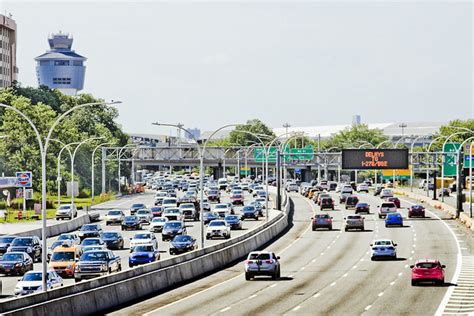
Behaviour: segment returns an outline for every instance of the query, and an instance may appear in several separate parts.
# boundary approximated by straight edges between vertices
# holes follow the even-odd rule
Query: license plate
[[[7,273],[11,271],[11,269],[5,269],[6,274]]]

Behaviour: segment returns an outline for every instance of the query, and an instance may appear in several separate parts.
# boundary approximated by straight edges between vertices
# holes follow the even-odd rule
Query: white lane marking
[[[330,284],[331,287],[337,284],[335,283],[337,282],[334,282]]]
[[[312,263],[316,262],[316,259],[314,259],[313,258]]]
[[[403,273],[401,271],[399,274],[398,272],[398,277],[402,276]]]
[[[316,293],[313,297],[314,298],[316,298],[320,296],[320,293]]]
[[[362,262],[366,259],[363,258],[361,258],[360,261]]]
[[[413,250],[410,252],[413,254],[416,252]]]
[[[255,298],[257,295],[258,294],[254,294],[250,296],[249,299]]]
[[[409,260],[413,260],[413,257],[410,257]]]
[[[366,307],[365,306],[365,311],[367,311],[373,306],[369,305]]]
[[[231,307],[227,307],[221,310],[220,311],[221,313],[227,311],[231,309]]]
[[[357,265],[353,266],[352,270],[353,269],[357,269]]]
[[[277,283],[273,284],[269,287],[272,288],[274,287],[277,286]]]
[[[319,255],[323,256],[324,254],[324,252],[323,252]]]
[[[301,308],[300,304],[298,307],[297,305],[294,309],[293,307],[293,311],[297,311]]]
[[[344,278],[348,276],[348,273],[345,273],[342,277]]]
[[[406,266],[405,264],[405,268],[408,268],[409,267],[408,263]]]
[[[390,286],[393,286],[395,283],[395,281],[391,281],[393,282],[390,282]]]
[[[384,292],[380,292],[378,295],[378,297],[380,297],[384,295]]]
[[[300,270],[305,270],[305,267],[301,267]]]

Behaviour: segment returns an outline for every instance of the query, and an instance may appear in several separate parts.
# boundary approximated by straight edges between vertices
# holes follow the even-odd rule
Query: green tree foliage
[[[52,138],[66,144],[77,142],[94,137],[105,137],[102,139],[89,142],[79,149],[75,159],[75,180],[79,182],[81,188],[89,187],[91,182],[91,150],[101,143],[110,142],[118,146],[124,146],[128,141],[128,137],[114,121],[118,115],[117,110],[104,106],[92,106],[76,110],[61,121],[52,134]],[[35,190],[39,190],[41,186],[41,163],[39,146],[36,136],[28,122],[13,110],[4,110],[1,115],[0,135],[6,135],[0,141],[0,160],[2,171],[7,175],[12,175],[17,171],[29,170],[33,172]],[[15,107],[27,115],[37,127],[43,142],[54,121],[63,113],[74,105],[100,101],[87,94],[76,96],[66,96],[57,91],[42,87],[38,89],[32,88],[21,88],[17,85],[10,89],[0,90],[0,102]],[[53,192],[57,189],[57,162],[58,154],[62,146],[59,142],[50,142],[48,147],[47,166],[47,177],[48,191]],[[62,191],[65,192],[67,182],[70,178],[70,163],[67,151],[63,151],[61,158]],[[113,177],[116,172],[117,165],[113,163],[108,163],[108,176]],[[100,165],[100,155],[95,156],[96,167]],[[97,172],[96,184],[100,182],[99,172]],[[76,147],[71,146],[71,151]]]
[[[374,147],[384,141],[388,139],[383,133],[381,129],[370,129],[365,123],[360,125],[354,125],[343,130],[330,137],[327,141],[324,142],[324,148],[327,149],[334,147],[339,149],[346,148],[357,148],[362,145],[366,143],[370,143]],[[369,144],[364,148],[370,148]]]
[[[457,133],[461,133],[450,138],[449,137],[449,142],[456,143],[461,143],[465,140],[473,136],[474,134],[466,130],[474,131],[474,119],[468,119],[466,120],[454,120],[448,123],[447,125],[441,126],[439,131],[433,137],[433,139],[438,138],[436,137],[444,136],[435,142],[431,148],[431,151],[442,150],[442,146],[448,136]]]
[[[270,142],[275,136],[271,128],[267,126],[261,121],[257,119],[247,120],[246,124],[237,126],[229,135],[228,139],[230,144],[237,144],[243,146],[247,146],[253,143],[259,143],[260,141],[254,136],[246,132],[241,131],[247,131],[256,134],[263,135],[267,135],[260,138],[266,143]]]

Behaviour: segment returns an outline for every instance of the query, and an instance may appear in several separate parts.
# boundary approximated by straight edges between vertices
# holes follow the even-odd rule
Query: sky
[[[19,80],[23,86],[37,86],[34,58],[48,49],[48,34],[60,31],[74,36],[73,49],[88,58],[84,91],[105,99],[121,100],[119,122],[128,133],[169,133],[168,129],[152,126],[152,122],[183,123],[185,127],[209,131],[226,124],[241,123],[256,117],[272,127],[281,127],[286,121],[292,126],[312,126],[350,123],[354,114],[360,114],[363,122],[440,122],[455,119],[473,118],[473,5],[471,1],[278,1],[70,1],[44,1],[0,0],[0,13],[11,13],[17,24]]]

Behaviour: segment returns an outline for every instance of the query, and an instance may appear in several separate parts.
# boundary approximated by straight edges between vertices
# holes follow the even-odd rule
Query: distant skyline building
[[[360,125],[361,123],[361,116],[359,115],[354,115],[352,119],[352,125]]]
[[[38,83],[40,85],[45,85],[52,89],[57,89],[67,95],[74,95],[84,87],[85,73],[86,68],[84,64],[87,58],[78,54],[72,49],[73,38],[68,34],[60,33],[50,35],[48,39],[50,50],[43,54],[35,58]]]
[[[0,15],[0,88],[5,88],[11,86],[13,81],[17,80],[18,69],[16,63],[16,45],[17,41],[16,36],[17,29],[16,27],[16,23],[11,17],[7,17],[3,15]]]

